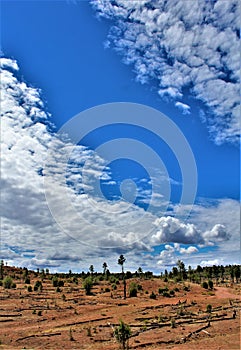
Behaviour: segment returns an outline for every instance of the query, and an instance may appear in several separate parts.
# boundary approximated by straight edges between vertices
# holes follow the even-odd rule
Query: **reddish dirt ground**
[[[47,349],[114,350],[120,348],[113,335],[113,330],[118,324],[120,319],[130,325],[132,333],[129,343],[129,349],[146,349],[155,350],[159,349],[206,350],[229,350],[240,349],[240,309],[241,303],[238,285],[230,286],[215,286],[214,291],[207,291],[199,285],[186,282],[184,283],[165,282],[157,277],[149,280],[139,279],[134,280],[143,287],[136,297],[123,300],[123,286],[121,280],[116,290],[112,290],[112,283],[103,280],[94,286],[92,295],[86,297],[80,277],[77,284],[66,280],[60,292],[56,291],[47,275],[43,280],[43,291],[28,292],[26,286],[21,279],[14,279],[17,284],[16,289],[5,289],[0,286],[0,349]],[[169,291],[178,288],[173,297],[164,297],[157,292],[159,288],[167,287]],[[39,278],[31,274],[30,278],[32,287]],[[206,308],[208,304],[212,304],[212,312],[208,315]],[[156,299],[149,299],[152,291],[156,293]],[[133,279],[127,280],[127,291],[130,283]],[[233,318],[235,309],[237,318]]]

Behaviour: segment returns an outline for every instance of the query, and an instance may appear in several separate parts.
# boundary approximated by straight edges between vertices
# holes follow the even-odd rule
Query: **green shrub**
[[[58,287],[59,280],[58,279],[55,275],[52,280],[53,287]]]
[[[170,292],[169,292],[171,296],[175,296],[175,291],[174,290],[170,290]]]
[[[163,294],[163,293],[168,291],[169,290],[168,287],[163,287],[165,288],[159,288],[158,291],[159,294]]]
[[[30,284],[30,278],[28,277],[27,276],[24,283],[26,284]]]
[[[27,289],[28,292],[32,292],[32,286],[30,284]]]
[[[156,295],[152,290],[152,293],[150,295],[150,299],[156,299]]]
[[[142,291],[143,289],[142,285],[140,284],[138,284],[137,287],[138,291]]]
[[[75,275],[72,280],[74,284],[75,282],[76,286],[78,283],[78,279]]]
[[[59,280],[58,283],[58,287],[63,287],[64,285],[64,281],[63,280]]]
[[[137,284],[135,282],[131,282],[129,288],[129,297],[137,297],[137,293],[138,289],[137,288]]]
[[[128,349],[128,341],[131,335],[131,331],[130,326],[126,324],[121,320],[119,326],[115,328],[114,333],[114,335],[117,340],[120,344],[123,350]]]
[[[42,282],[38,280],[37,282],[36,280],[34,287],[34,291],[39,291],[37,290],[42,291]]]
[[[105,292],[110,292],[110,288],[108,287],[106,287],[105,290]]]
[[[208,289],[208,284],[205,280],[202,284],[202,286],[204,289]]]
[[[170,323],[171,327],[172,328],[176,328],[176,326],[175,319],[172,318]]]
[[[85,289],[86,295],[90,295],[91,294],[91,290],[93,286],[93,281],[91,277],[90,276],[86,278],[85,278],[83,282],[83,288]]]
[[[13,280],[10,276],[6,276],[3,280],[3,286],[5,289],[9,289],[13,288]]]
[[[112,283],[113,283],[117,284],[117,280],[119,282],[117,278],[115,276],[111,276],[109,280],[111,284]]]
[[[206,312],[209,313],[213,312],[212,311],[212,305],[208,304],[206,308]]]
[[[112,283],[112,289],[115,290],[117,289],[117,286],[115,282],[113,285]]]
[[[213,289],[213,282],[214,281],[210,280],[208,282],[208,287],[211,289]]]
[[[42,316],[42,311],[40,309],[37,314],[38,316]]]

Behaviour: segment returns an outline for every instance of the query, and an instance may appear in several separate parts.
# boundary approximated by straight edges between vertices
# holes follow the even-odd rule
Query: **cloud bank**
[[[109,260],[112,269],[118,270],[117,257],[120,252],[126,254],[129,269],[137,269],[142,260],[144,268],[154,270],[165,262],[165,266],[177,260],[178,256],[191,258],[204,246],[219,245],[220,255],[229,261],[231,252],[237,254],[237,238],[239,234],[237,215],[238,201],[224,200],[212,208],[199,205],[195,206],[192,222],[186,223],[179,219],[171,217],[159,217],[151,213],[145,213],[144,209],[121,200],[114,202],[104,200],[97,195],[93,187],[97,179],[103,178],[107,181],[112,181],[111,174],[108,169],[106,173],[102,172],[103,160],[93,151],[82,146],[75,146],[67,139],[62,139],[53,132],[38,89],[31,87],[16,77],[19,75],[17,61],[1,58],[1,65],[1,183],[1,257],[9,263],[30,268],[42,267],[65,271],[88,269],[89,265],[102,266],[102,261]],[[55,205],[55,209],[62,221],[56,223],[46,201],[46,191]],[[167,244],[161,256],[156,256],[153,247],[171,242],[173,246]],[[211,254],[203,254],[197,262],[213,260]],[[72,152],[67,165],[62,161],[71,148]],[[66,207],[63,199],[67,196],[71,200],[71,207]],[[85,182],[81,175],[85,164]],[[181,216],[186,207],[181,207],[179,211]],[[65,170],[65,178],[61,175]],[[46,179],[48,179],[48,185],[46,189]],[[202,226],[204,221],[207,226]],[[163,263],[157,262],[163,259]]]
[[[120,0],[113,1],[105,0],[93,1],[91,3],[98,16],[111,20],[113,24],[110,30],[106,47],[113,45],[116,51],[122,55],[125,63],[133,66],[138,81],[142,83],[150,83],[157,86],[158,95],[162,98],[168,98],[175,101],[177,106],[185,113],[189,113],[190,106],[182,102],[184,95],[184,90],[188,89],[196,99],[202,101],[207,108],[207,112],[202,113],[202,118],[207,124],[211,135],[217,144],[228,142],[236,143],[239,139],[240,133],[240,33],[240,2],[236,0],[225,1],[221,0],[151,0],[130,1]]]

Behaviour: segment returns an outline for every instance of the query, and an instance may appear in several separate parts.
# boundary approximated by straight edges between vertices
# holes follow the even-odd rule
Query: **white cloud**
[[[114,48],[124,57],[124,63],[133,65],[138,80],[142,83],[153,81],[159,83],[158,92],[161,97],[168,96],[172,99],[177,100],[176,105],[185,112],[189,113],[189,108],[180,101],[183,95],[184,88],[190,88],[193,95],[207,106],[209,111],[206,115],[206,121],[210,132],[218,145],[226,141],[235,142],[239,139],[240,131],[240,98],[239,94],[240,78],[240,45],[239,41],[240,19],[240,2],[236,0],[225,1],[221,0],[213,1],[185,0],[129,1],[117,0],[113,2],[104,0],[96,1],[92,0],[91,4],[100,17],[111,19],[114,23],[110,30],[107,47],[113,44]]]
[[[39,91],[17,80],[12,71],[13,67],[17,70],[16,61],[3,59],[1,75],[2,92],[1,115],[1,187],[2,191],[1,204],[1,212],[2,244],[6,245],[5,257],[25,264],[29,266],[36,266],[45,263],[49,266],[60,266],[60,259],[64,264],[76,260],[78,255],[87,260],[92,254],[99,255],[99,248],[103,249],[108,247],[115,249],[114,245],[127,246],[137,249],[150,249],[141,240],[152,226],[153,216],[140,208],[125,201],[109,202],[102,198],[96,190],[95,186],[98,179],[111,179],[108,167],[107,174],[103,173],[103,161],[96,153],[81,146],[74,146],[68,141],[63,141],[48,128],[48,117],[44,110]],[[27,261],[24,256],[27,248],[32,250],[33,259]],[[8,249],[9,243],[15,247],[15,253]],[[72,149],[66,168],[65,159],[69,154]],[[59,223],[56,223],[53,214],[57,217]],[[48,203],[45,201],[48,194]],[[66,206],[66,200],[70,205]]]
[[[189,246],[188,248],[180,248],[180,250],[179,250],[181,254],[188,254],[197,253],[198,251],[198,249],[197,248],[193,246]]]
[[[190,114],[190,106],[186,104],[182,103],[178,101],[178,102],[175,103],[175,106],[181,110],[184,115],[189,114]]]
[[[203,266],[209,266],[218,265],[222,265],[223,263],[223,259],[215,259],[211,260],[204,260],[200,262],[200,265]]]

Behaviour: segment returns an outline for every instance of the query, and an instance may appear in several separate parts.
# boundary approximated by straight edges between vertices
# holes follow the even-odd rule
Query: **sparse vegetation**
[[[122,281],[122,273],[111,273],[106,279],[102,271],[94,272],[92,277],[90,272],[74,273],[64,273],[47,274],[41,281],[42,270],[38,273],[30,270],[13,268],[6,266],[4,270],[4,277],[11,277],[13,286],[17,280],[17,290],[0,288],[4,297],[0,302],[7,307],[10,315],[20,322],[20,313],[24,315],[21,318],[23,338],[32,333],[31,326],[36,327],[47,324],[46,320],[51,320],[52,333],[48,336],[49,347],[54,348],[54,341],[61,341],[57,344],[62,344],[64,334],[64,341],[76,341],[76,345],[81,344],[97,349],[107,348],[113,334],[121,334],[120,324],[111,324],[116,317],[128,317],[128,323],[133,325],[135,332],[133,338],[129,338],[133,348],[137,348],[139,342],[142,349],[144,343],[153,343],[154,348],[162,348],[162,340],[166,342],[165,335],[167,331],[171,344],[178,344],[186,339],[185,337],[195,331],[207,326],[211,320],[215,321],[215,329],[212,329],[212,336],[211,341],[215,341],[216,335],[221,334],[218,330],[222,327],[222,332],[226,331],[226,324],[232,336],[237,338],[237,326],[239,318],[240,306],[238,299],[238,287],[234,268],[227,267],[212,269],[200,268],[200,277],[194,269],[188,267],[188,283],[183,274],[181,280],[176,283],[174,278],[179,277],[179,270],[166,271],[165,275],[157,276],[144,272],[140,275],[140,271],[131,272],[127,270]],[[124,301],[122,288],[125,282],[129,297],[138,296],[136,299]],[[55,319],[69,325],[64,331],[55,328]],[[200,348],[201,340],[193,334],[191,339],[195,348]],[[86,289],[82,287],[86,281],[91,281],[90,298],[86,296]],[[12,342],[6,340],[8,336],[4,336],[3,345],[11,346],[17,344],[14,335]],[[157,338],[152,336],[153,332],[160,332],[160,343],[155,343]],[[44,288],[43,293],[36,293],[30,294],[34,287],[39,292]],[[53,279],[58,281],[57,287],[53,288]],[[198,284],[192,283],[196,273]],[[36,346],[37,340],[32,339],[32,347]],[[29,278],[33,285],[24,283]],[[78,322],[83,323],[80,327],[74,327]],[[152,303],[146,299],[159,299]],[[54,293],[54,291],[62,289],[62,293]],[[202,339],[208,336],[204,331]],[[119,342],[120,336],[118,342],[123,350],[123,343]],[[164,276],[168,278],[168,282],[164,282]],[[203,289],[204,281],[208,286]],[[128,339],[125,345],[126,350],[128,347]],[[163,300],[166,296],[170,300]],[[8,305],[12,305],[11,312]],[[37,337],[41,337],[42,330]],[[74,281],[79,281],[79,286]],[[6,311],[3,306],[4,316]],[[24,329],[25,325],[29,333]],[[117,289],[117,284],[121,285]],[[26,310],[23,314],[21,310]],[[68,317],[72,319],[68,321]]]

